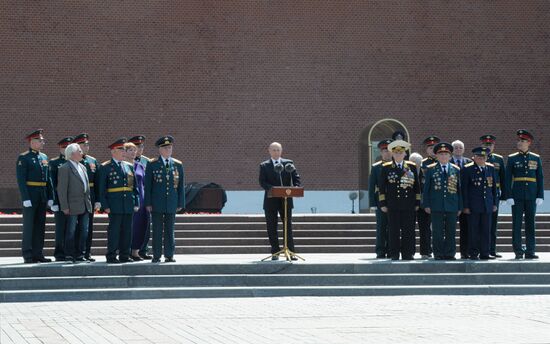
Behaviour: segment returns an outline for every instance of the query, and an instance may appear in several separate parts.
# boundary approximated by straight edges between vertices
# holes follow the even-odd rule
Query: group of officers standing
[[[391,139],[384,139],[377,144],[382,158],[372,166],[369,182],[369,206],[376,211],[377,226],[376,251],[377,258],[412,260],[415,254],[415,224],[418,223],[420,240],[420,254],[423,259],[431,258],[433,253],[435,260],[456,260],[456,228],[458,219],[460,230],[460,259],[485,260],[503,257],[497,252],[497,229],[499,205],[505,202],[511,205],[513,224],[512,234],[513,248],[516,259],[538,259],[535,250],[535,221],[536,207],[542,205],[544,196],[543,172],[540,156],[529,150],[534,138],[528,130],[521,129],[516,132],[517,138],[517,151],[509,155],[505,164],[503,157],[494,153],[496,137],[492,134],[480,136],[481,145],[472,150],[473,159],[464,157],[464,144],[457,140],[452,143],[442,142],[437,136],[430,136],[423,141],[428,156],[424,159],[415,152],[409,157],[412,161],[406,160],[410,146],[402,132],[396,132]],[[525,216],[525,246],[523,246],[521,230]]]
[[[79,261],[95,261],[91,254],[94,211],[103,210],[109,216],[106,263],[132,262],[146,259],[159,262],[164,250],[165,262],[174,262],[175,246],[174,234],[175,214],[185,207],[184,172],[182,162],[172,157],[173,137],[169,135],[159,138],[155,144],[159,152],[158,158],[150,159],[143,155],[145,136],[139,135],[128,139],[120,138],[108,146],[112,158],[99,165],[95,158],[89,155],[89,137],[86,133],[64,138],[58,142],[59,156],[51,160],[42,151],[45,144],[43,130],[39,129],[28,135],[29,149],[19,155],[16,168],[18,185],[23,203],[23,224],[22,255],[25,263],[39,263],[52,262],[43,253],[46,213],[48,206],[55,214],[55,260],[73,263]],[[153,256],[148,254],[151,225],[153,234]]]

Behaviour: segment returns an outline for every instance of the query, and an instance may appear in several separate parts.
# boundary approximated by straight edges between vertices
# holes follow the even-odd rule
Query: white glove
[[[515,203],[513,198],[511,198],[507,199],[507,201],[508,205],[513,206]]]
[[[537,198],[536,200],[536,204],[537,206],[541,206],[543,203],[543,199],[541,198]]]
[[[30,200],[26,200],[23,202],[23,206],[26,207],[32,207],[32,204]]]
[[[52,207],[51,205],[51,210],[55,212],[58,212],[59,210],[59,206],[57,205],[53,205]]]
[[[372,211],[376,211],[377,209],[377,207],[370,207],[371,212]]]
[[[505,206],[503,205],[507,204],[507,201],[503,200],[500,201],[500,206]]]
[[[101,203],[99,202],[95,202],[94,209],[97,210],[101,208]]]
[[[53,205],[53,200],[48,200],[47,205],[47,206],[51,208]]]

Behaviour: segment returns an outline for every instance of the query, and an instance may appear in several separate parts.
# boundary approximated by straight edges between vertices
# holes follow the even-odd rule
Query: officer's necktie
[[[443,176],[446,180],[447,176],[446,166],[442,166],[443,170]]]

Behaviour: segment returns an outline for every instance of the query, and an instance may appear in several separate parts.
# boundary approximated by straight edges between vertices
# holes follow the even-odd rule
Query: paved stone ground
[[[446,343],[550,343],[550,296],[409,296],[405,297],[362,297],[203,299],[29,303],[12,303],[0,305],[0,343],[118,343],[276,343]]]

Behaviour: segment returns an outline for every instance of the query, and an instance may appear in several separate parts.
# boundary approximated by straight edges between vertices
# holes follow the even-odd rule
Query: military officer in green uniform
[[[83,157],[80,162],[86,167],[89,183],[91,202],[94,207],[94,210],[98,210],[102,207],[99,201],[99,165],[97,159],[88,154],[90,149],[89,136],[87,133],[82,133],[74,137],[73,143],[79,144],[83,153]],[[91,249],[93,238],[94,211],[89,214],[89,220],[88,231],[84,256],[85,259],[91,262],[96,261],[91,255]],[[78,237],[75,242],[79,242]]]
[[[431,215],[432,228],[433,234],[433,251],[436,260],[455,260],[456,248],[456,232],[457,218],[460,214],[463,207],[460,186],[460,168],[456,165],[449,162],[453,151],[453,147],[450,143],[444,142],[440,142],[434,146],[434,151],[437,157],[437,162],[428,165],[424,186],[422,200],[423,207],[427,213]]]
[[[159,263],[162,253],[162,244],[164,239],[164,250],[165,262],[175,262],[174,256],[175,250],[174,227],[176,213],[183,209],[185,205],[184,178],[184,169],[181,161],[172,158],[172,154],[174,139],[172,136],[168,135],[157,140],[155,144],[158,148],[160,157],[151,160],[147,165],[145,176],[145,197],[144,201],[147,209],[152,215],[153,231],[153,263]]]
[[[501,200],[497,204],[497,211],[492,214],[490,241],[490,256],[494,258],[501,258],[502,256],[497,252],[496,247],[498,228],[498,208],[500,204],[505,202],[506,198],[506,187],[505,178],[506,172],[504,159],[501,155],[494,153],[496,137],[491,134],[487,134],[480,137],[482,147],[490,148],[490,153],[486,162],[494,166],[496,173],[497,200]]]
[[[390,256],[388,254],[389,246],[388,248],[387,214],[381,211],[379,205],[379,198],[378,200],[379,192],[378,185],[383,163],[388,162],[392,160],[392,155],[387,146],[394,140],[390,139],[384,139],[379,142],[377,146],[380,152],[381,160],[372,165],[369,180],[369,207],[375,211],[376,217],[376,256],[379,260]]]
[[[104,210],[109,216],[107,253],[106,256],[107,263],[132,262],[130,258],[131,240],[133,213],[139,209],[139,204],[138,191],[135,186],[133,165],[124,160],[124,144],[128,140],[125,138],[120,138],[109,146],[112,158],[101,165],[99,173],[99,197],[101,205]]]
[[[64,261],[65,259],[64,246],[66,225],[66,215],[59,208],[59,201],[57,195],[58,169],[67,161],[65,157],[65,149],[72,141],[74,137],[67,137],[62,139],[57,143],[60,152],[58,156],[50,160],[48,166],[49,164],[50,173],[54,195],[54,202],[51,209],[54,213],[55,223],[55,242],[54,257],[56,261]]]
[[[144,167],[145,170],[147,165],[151,159],[143,154],[146,136],[142,135],[136,135],[129,139],[129,142],[134,143],[138,149],[135,160],[141,163]],[[148,254],[149,252],[149,244],[151,228],[151,223],[149,223],[147,229],[146,227],[145,233],[144,242],[138,253],[141,258],[147,260],[151,260],[152,256]]]
[[[534,138],[532,134],[523,128],[517,131],[518,140],[517,143],[518,152],[512,154],[508,156],[506,171],[506,186],[508,202],[512,207],[513,230],[512,234],[513,248],[516,259],[536,259],[539,257],[535,253],[535,221],[536,207],[542,205],[544,197],[544,189],[542,163],[539,155],[530,151],[530,146]],[[524,214],[525,216],[525,250],[522,246],[521,228]]]
[[[43,253],[46,212],[47,206],[52,207],[54,197],[53,188],[49,171],[47,155],[41,152],[44,146],[45,142],[43,135],[43,130],[39,129],[28,135],[26,138],[29,143],[29,150],[20,154],[17,161],[16,169],[17,181],[23,205],[23,224],[22,255],[25,263],[47,262],[51,262],[51,259],[46,258]]]
[[[420,209],[417,212],[417,219],[419,228],[420,240],[420,253],[423,259],[431,257],[432,251],[432,237],[431,218],[430,216],[421,205]],[[419,174],[420,190],[423,190],[425,180],[425,176],[429,165],[431,165],[438,161],[434,153],[434,146],[441,141],[438,137],[433,135],[428,137],[423,142],[426,150],[427,157],[422,160],[421,166]]]

